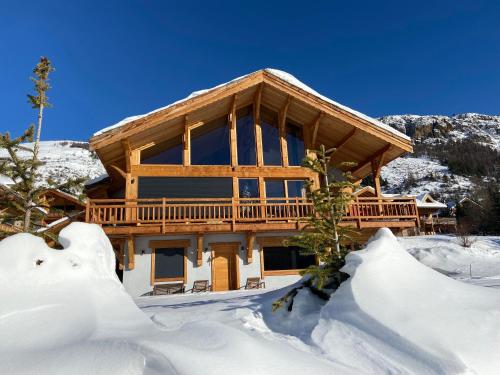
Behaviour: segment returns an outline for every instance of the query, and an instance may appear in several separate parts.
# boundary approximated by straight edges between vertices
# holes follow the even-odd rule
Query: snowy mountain
[[[388,193],[398,193],[417,194],[429,192],[446,201],[457,195],[467,194],[479,183],[484,180],[484,176],[453,172],[447,163],[435,156],[439,150],[446,154],[446,146],[454,142],[466,142],[494,154],[500,155],[500,116],[494,116],[470,113],[450,116],[434,115],[433,116],[401,115],[384,116],[379,120],[410,136],[415,141],[415,153],[395,160],[382,169],[382,177],[385,182],[384,190]],[[41,168],[42,176],[46,181],[49,177],[58,182],[63,182],[70,178],[84,177],[92,179],[105,172],[102,165],[94,153],[88,151],[88,142],[61,140],[63,141],[45,141],[41,143],[41,159],[44,164]],[[7,157],[5,150],[0,150],[0,159]],[[0,183],[9,182],[4,176],[0,176]]]
[[[64,183],[70,179],[81,178],[94,178],[105,172],[104,168],[94,153],[89,151],[87,142],[64,140],[59,141],[42,141],[40,145],[40,159],[43,164],[40,168],[40,172],[44,181],[51,179],[58,183]],[[8,157],[7,153],[5,149],[0,149],[0,160],[4,159]],[[9,179],[0,175],[0,183],[9,183]],[[31,154],[27,152],[21,152],[20,157],[27,157]],[[32,147],[31,142],[24,146]]]
[[[425,116],[413,115],[392,115],[379,118],[379,120],[410,136],[416,145],[414,154],[397,159],[382,169],[382,178],[386,181],[385,190],[392,193],[399,193],[418,194],[426,192],[439,196],[445,201],[455,196],[461,196],[469,193],[478,184],[485,180],[486,175],[492,176],[491,169],[498,171],[498,164],[500,152],[500,116],[487,115],[472,113],[467,113],[450,116],[434,115]],[[451,157],[462,158],[472,164],[480,164],[482,159],[484,165],[489,168],[487,173],[480,170],[466,173],[450,163]],[[451,155],[460,152],[464,155]]]

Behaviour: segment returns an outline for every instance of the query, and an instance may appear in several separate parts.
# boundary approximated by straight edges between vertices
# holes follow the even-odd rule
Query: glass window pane
[[[173,138],[166,141],[160,143],[150,148],[141,151],[141,164],[182,164],[183,150],[183,146],[182,135]]]
[[[178,278],[180,279],[184,277],[184,248],[160,248],[155,250],[155,261],[154,263],[155,267],[154,274],[156,280],[161,279],[165,279]]]
[[[306,197],[305,186],[305,181],[301,180],[290,180],[286,181],[287,185],[288,197],[292,198],[299,197]]]
[[[253,110],[253,106],[248,106],[237,111],[236,115],[237,121],[237,139],[238,161],[238,165],[256,165],[256,149],[254,125]]]
[[[242,198],[258,198],[259,196],[259,192],[258,179],[239,179],[239,197]]]
[[[263,150],[264,165],[281,165],[281,154],[278,124],[278,117],[277,113],[262,106],[261,113],[262,144]]]
[[[190,134],[191,164],[194,165],[230,165],[230,159],[229,134],[229,128],[226,116],[220,118],[198,127],[192,130]]]
[[[289,165],[294,166],[300,166],[305,155],[305,150],[303,138],[302,127],[298,126],[291,123],[286,123],[286,134]]]
[[[140,198],[230,198],[233,196],[232,187],[232,178],[206,177],[139,177],[138,196]]]
[[[271,198],[280,198],[285,197],[284,182],[283,180],[267,180],[265,181],[266,191],[266,197]]]
[[[300,252],[304,251],[298,247],[290,246],[292,247],[263,247],[264,269],[265,271],[284,270],[297,270],[304,269],[315,264],[315,255],[304,255]]]

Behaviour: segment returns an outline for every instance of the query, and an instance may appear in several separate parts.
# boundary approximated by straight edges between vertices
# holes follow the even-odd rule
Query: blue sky
[[[264,67],[272,67],[288,71],[324,95],[372,116],[407,113],[424,114],[449,114],[467,112],[500,114],[500,1],[254,1],[80,1],[8,2],[0,0],[0,108],[2,115],[0,133],[8,130],[17,135],[37,117],[27,103],[26,96],[32,86],[28,78],[34,65],[42,54],[51,58],[56,69],[52,76],[51,100],[54,107],[47,111],[42,139],[88,139],[93,132],[131,115],[144,113],[184,97],[194,90],[210,87]]]

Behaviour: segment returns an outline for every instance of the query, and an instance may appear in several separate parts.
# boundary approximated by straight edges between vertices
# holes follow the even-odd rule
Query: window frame
[[[231,166],[231,150],[232,146],[231,133],[231,127],[230,114],[226,113],[225,114],[208,119],[203,121],[199,123],[188,126],[187,130],[189,142],[188,150],[189,158],[189,165],[192,166]],[[225,127],[227,128],[228,134],[227,142],[228,142],[228,164],[193,164],[193,148],[192,146],[193,142],[192,131],[196,130],[202,127],[209,125],[213,122],[225,118]],[[223,128],[222,126],[219,128]]]
[[[264,257],[264,247],[284,247],[283,242],[290,237],[283,237],[277,236],[275,237],[261,237],[257,239],[259,246],[261,277],[263,278],[267,276],[277,276],[296,275],[300,275],[300,272],[306,269],[298,269],[276,270],[265,270]],[[317,256],[315,258],[315,265],[319,265],[319,260]]]
[[[187,240],[153,240],[149,241],[149,247],[151,250],[151,264],[150,283],[153,287],[157,282],[158,283],[181,281],[185,284],[187,283],[187,267],[188,249],[190,246],[190,240],[186,239]],[[156,253],[157,249],[168,249],[171,248],[184,248],[183,277],[167,278],[155,278],[155,261]]]

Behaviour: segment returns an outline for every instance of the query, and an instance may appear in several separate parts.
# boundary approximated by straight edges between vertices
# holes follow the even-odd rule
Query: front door
[[[215,244],[211,245],[212,249],[212,285],[214,291],[224,291],[237,289],[239,285],[238,249],[239,244],[224,244]]]

